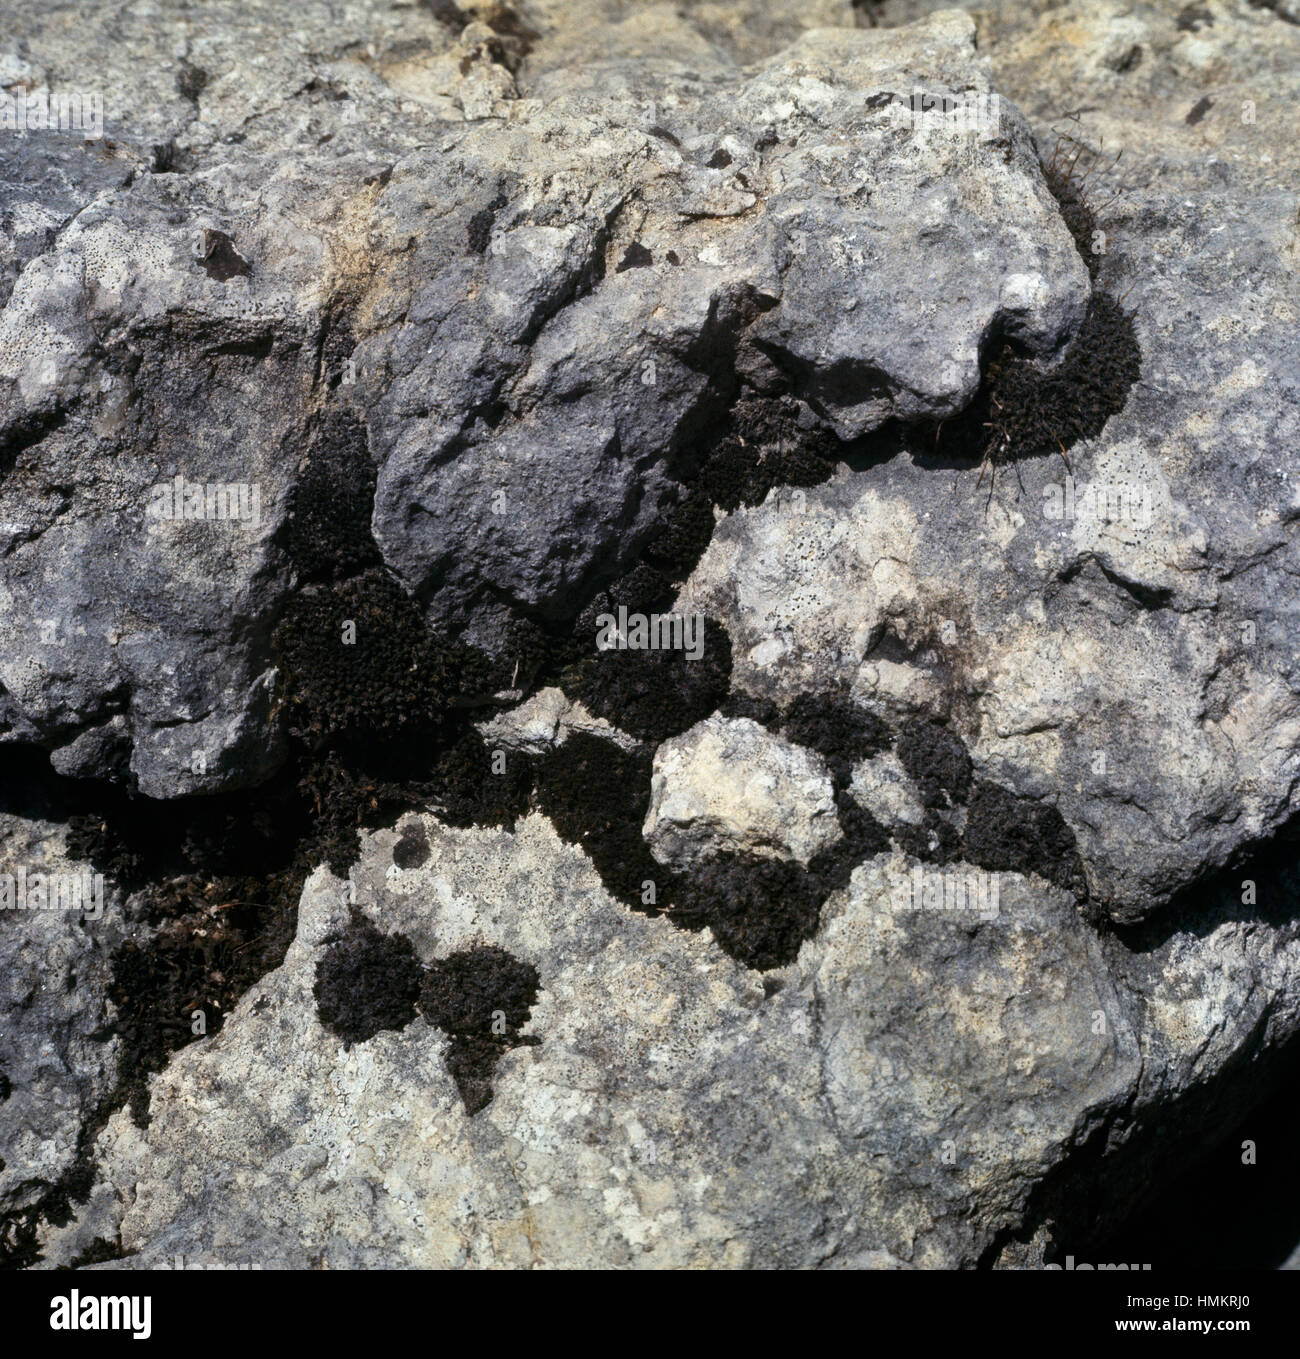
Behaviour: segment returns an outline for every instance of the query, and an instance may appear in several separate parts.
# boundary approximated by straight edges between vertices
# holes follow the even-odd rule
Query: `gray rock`
[[[1021,27],[994,59],[1000,87],[1034,109],[1046,64],[1092,109],[1078,124],[1045,119],[1035,128],[1049,146],[1053,127],[1123,156],[1123,175],[1097,162],[1095,195],[1106,235],[1102,280],[1128,296],[1143,352],[1142,378],[1100,436],[1070,450],[1070,469],[1051,456],[1002,469],[990,500],[987,475],[902,456],[797,496],[782,492],[723,521],[679,606],[711,611],[730,631],[742,688],[785,699],[833,676],[894,723],[929,714],[952,720],[985,776],[1059,809],[1078,842],[1092,893],[1118,920],[1135,921],[1297,813],[1300,703],[1293,638],[1300,632],[1295,582],[1296,382],[1300,380],[1289,253],[1294,201],[1282,184],[1294,152],[1276,140],[1286,115],[1271,74],[1242,121],[1251,80],[1204,123],[1188,119],[1197,98],[1170,73],[1194,53],[1202,65],[1227,42],[1244,71],[1275,71],[1278,46],[1294,53],[1300,33],[1266,15],[1188,33],[1170,12],[1148,6],[1127,12],[1125,39],[1156,55],[1127,80],[1111,69],[1116,6],[1093,0],[1071,6],[1071,39],[1062,37],[1051,14]]]
[[[784,373],[820,420],[845,437],[865,433],[892,416],[943,416],[975,392],[980,340],[1000,328],[1049,357],[1073,334],[1088,298],[1087,278],[1042,180],[1023,122],[1008,106],[999,149],[912,135],[887,97],[922,73],[937,88],[988,90],[969,19],[939,15],[913,36],[819,29],[747,74],[723,52],[716,77],[686,73],[659,113],[633,89],[592,96],[551,69],[523,96],[480,23],[455,34],[427,20],[416,60],[395,11],[358,5],[342,28],[326,5],[302,6],[295,32],[244,80],[224,8],[204,9],[183,66],[129,70],[136,104],[106,107],[107,140],[70,165],[68,133],[29,133],[23,148],[62,167],[54,186],[24,172],[4,249],[16,276],[0,321],[0,434],[13,467],[0,489],[0,522],[8,532],[0,663],[9,739],[38,740],[78,775],[129,769],[143,792],[159,797],[259,782],[282,758],[271,716],[268,634],[292,580],[279,532],[321,411],[345,406],[361,416],[380,473],[372,527],[385,560],[440,624],[513,605],[554,617],[572,615],[611,570],[630,563],[675,485],[674,462],[700,431],[701,409],[742,375],[764,387]],[[179,475],[201,485],[248,485],[261,497],[255,523],[147,518],[153,488]],[[54,59],[59,37],[25,22],[17,40],[33,70]],[[112,63],[137,59],[136,38],[114,36]],[[270,10],[254,5],[240,24],[268,24]],[[41,222],[53,236],[29,259]]]
[[[92,1146],[95,1185],[73,1221],[42,1223],[46,1264],[67,1264],[100,1237],[139,1253],[117,1263],[290,1266],[1035,1267],[1103,1227],[1258,1096],[1300,1028],[1296,873],[1203,885],[1294,820],[1300,769],[1296,601],[1295,78],[1300,35],[1285,6],[1215,5],[1210,23],[1161,4],[990,0],[972,20],[923,0],[659,6],[537,0],[510,33],[479,4],[462,27],[417,6],[302,0],[287,31],[280,5],[253,1],[80,15],[75,35],[39,7],[6,8],[0,85],[55,88],[95,50],[109,139],[0,131],[0,741],[44,746],[62,774],[124,777],[162,798],[259,782],[282,760],[268,633],[298,582],[283,543],[291,497],[332,416],[359,419],[380,477],[372,528],[385,561],[430,618],[490,644],[507,612],[560,620],[637,557],[726,401],[789,392],[805,429],[855,440],[834,478],[726,515],[678,602],[727,628],[736,690],[784,709],[843,690],[899,737],[944,723],[1000,806],[1058,812],[1093,899],[1123,928],[1102,932],[1049,877],[968,863],[966,804],[935,810],[894,751],[856,762],[851,793],[895,838],[830,896],[795,962],[760,976],[698,933],[627,911],[539,812],[506,830],[453,830],[422,814],[364,836],[350,883],[314,873],[287,959],[246,993],[219,1033],[182,1049],[152,1082],[151,1125],[100,1115],[118,1076],[106,963],[121,926],[54,913],[0,916],[1,1212],[25,1211]],[[1099,436],[1056,454],[987,472],[877,442],[893,421],[943,421],[972,398],[990,341],[1007,335],[1049,365],[1076,334],[1094,288],[1036,163],[1061,132],[1087,143],[1099,287],[1133,308],[1143,375]],[[447,1066],[449,1039],[420,1015],[348,1048],[318,1020],[315,971],[355,905],[381,932],[406,934],[426,968],[460,949],[493,943],[538,968],[541,988],[521,1044],[502,1055],[488,1107],[468,1115]],[[724,847],[803,859],[830,840],[822,760],[751,722],[710,718],[659,749],[648,841],[670,863]],[[488,743],[541,756],[579,732],[646,749],[551,688],[479,726]],[[174,477],[258,488],[257,522],[151,518],[152,487]],[[916,89],[1004,96],[1001,133],[950,136],[909,126],[903,100]],[[5,815],[3,862],[75,868],[56,823]],[[417,824],[432,850],[420,868],[393,864],[398,834]],[[903,854],[901,840],[941,854],[937,828],[952,830],[959,856],[941,866]]]
[[[851,790],[856,801],[887,827],[902,825],[915,826],[924,822],[925,810],[915,787],[895,754],[884,752],[860,763],[853,768]]]
[[[60,898],[47,890],[60,878],[81,880],[92,866],[67,857],[62,829],[54,822],[28,819],[4,813],[0,815],[0,931],[0,1143],[0,1216],[32,1208],[73,1167],[84,1128],[115,1085],[120,1042],[110,1031],[111,1008],[107,999],[109,950],[122,938],[122,901],[112,883],[103,883],[98,898],[93,887],[79,898],[85,909],[38,908],[37,883],[46,885],[46,903]]]
[[[898,855],[877,855],[825,908],[821,933],[767,980],[731,961],[702,933],[632,915],[608,898],[585,857],[532,815],[515,832],[454,831],[419,817],[432,851],[425,866],[401,871],[391,862],[400,827],[370,835],[348,886],[321,870],[305,889],[297,937],[282,967],[252,987],[219,1034],[186,1047],[154,1082],[148,1130],[117,1114],[98,1139],[102,1176],[78,1224],[43,1235],[52,1265],[97,1234],[138,1252],[122,1265],[149,1269],[182,1254],[263,1268],[321,1266],[939,1267],[1040,1264],[1048,1227],[1061,1239],[1093,1225],[1048,1199],[1050,1221],[1038,1221],[1029,1204],[1089,1135],[1120,1147],[1177,1091],[1241,1088],[1243,1054],[1283,1043],[1300,1026],[1300,940],[1295,929],[1225,918],[1138,955],[1102,939],[1080,919],[1068,895],[1012,874],[996,875],[980,898],[911,896],[912,871],[935,871]],[[444,1062],[447,1038],[419,1017],[349,1048],[319,1023],[312,994],[316,963],[347,919],[351,899],[382,931],[406,934],[424,964],[479,943],[501,946],[538,969],[542,988],[525,1030],[541,1042],[503,1055],[488,1108],[467,1116]],[[1141,1176],[1178,1154],[1171,1142],[1136,1139],[1126,1174]],[[1029,1226],[1033,1245],[1004,1247],[1012,1231]]]
[[[841,838],[831,779],[824,761],[816,753],[774,736],[752,719],[728,719],[716,716],[703,720],[678,737],[664,741],[655,752],[650,805],[642,832],[657,860],[682,871],[704,856],[724,850],[739,851],[765,857],[793,858],[803,864]]]

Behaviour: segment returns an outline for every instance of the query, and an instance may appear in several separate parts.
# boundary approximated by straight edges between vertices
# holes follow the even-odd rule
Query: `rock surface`
[[[0,912],[0,1255],[143,1268],[173,1259],[271,1266],[1037,1267],[1112,1228],[1187,1150],[1212,1145],[1282,1072],[1300,1030],[1300,941],[1293,850],[1300,758],[1295,101],[1300,35],[1284,4],[985,3],[970,15],[924,0],[795,3],[326,4],[258,1],[87,13],[1,5],[0,87],[84,89],[84,50],[96,51],[107,133],[0,132],[0,872],[121,866],[104,917]],[[150,955],[179,871],[40,804],[58,776],[149,825],[231,848],[231,790],[260,835],[282,830],[297,860],[185,878],[204,906],[184,917],[223,1001],[220,1032],[171,1035],[156,1062],[130,1071],[124,947]],[[987,466],[950,442],[1007,367],[1028,362],[1049,394],[1120,296],[1141,356],[1090,435]],[[334,615],[320,613],[326,700],[276,639],[295,608],[324,598],[381,623],[362,639],[402,711],[383,741],[346,705],[331,747]],[[502,1031],[431,1023],[428,978],[496,949],[539,988]],[[427,720],[409,688],[444,656],[385,635],[385,570],[436,636],[473,642],[505,667]],[[708,660],[618,653],[602,673],[582,628],[614,603],[708,616]],[[288,931],[246,990],[207,956],[231,909]],[[943,97],[1000,95],[1001,122],[967,131],[910,115],[915,88]],[[341,946],[372,960],[345,1026],[320,991]],[[176,476],[203,488],[198,519],[156,512]],[[283,812],[277,778],[304,797],[311,832]],[[659,903],[637,895],[654,874],[682,889]],[[265,895],[241,901],[233,874],[261,873]],[[24,747],[48,752],[53,775],[21,763]],[[484,963],[483,1003],[505,983]]]
[[[724,849],[742,850],[762,856],[794,858],[805,865],[821,850],[829,848],[840,836],[831,778],[824,762],[814,752],[774,736],[753,720],[712,717],[658,746],[655,756],[650,808],[642,831],[656,859],[682,870],[709,852]]]
[[[348,886],[322,870],[307,883],[297,937],[282,967],[251,988],[220,1035],[185,1049],[155,1085],[148,1130],[117,1114],[100,1137],[101,1178],[81,1219],[48,1240],[51,1261],[120,1232],[128,1266],[150,1268],[178,1254],[272,1267],[599,1267],[923,1267],[1028,1263],[1034,1252],[1009,1238],[1023,1226],[1042,1234],[1060,1206],[1034,1197],[1090,1139],[1121,1139],[1175,1093],[1215,1084],[1257,1042],[1270,1047],[1300,1025],[1300,939],[1292,922],[1280,928],[1227,916],[1139,955],[1095,936],[1066,894],[1015,875],[1000,875],[998,911],[899,909],[898,887],[919,864],[894,854],[875,858],[824,911],[822,930],[791,966],[762,977],[722,956],[710,937],[630,914],[606,895],[587,860],[535,815],[508,832],[449,829],[422,817],[428,863],[398,871],[392,851],[409,823],[370,836]],[[502,1056],[488,1108],[468,1117],[445,1066],[446,1037],[411,1009],[408,1023],[350,1048],[320,1025],[311,993],[316,963],[347,922],[352,902],[383,932],[407,936],[424,965],[476,944],[496,944],[538,968],[542,989],[526,1030],[541,1041]]]

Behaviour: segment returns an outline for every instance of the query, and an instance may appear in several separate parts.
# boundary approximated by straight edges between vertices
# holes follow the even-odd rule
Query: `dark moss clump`
[[[505,1033],[514,1033],[527,1022],[537,995],[539,977],[536,968],[496,946],[482,946],[452,954],[426,971],[420,991],[420,1006],[427,1019],[450,1034],[493,1034],[494,1027]]]
[[[834,778],[842,782],[850,776],[853,764],[886,746],[889,739],[888,730],[880,720],[857,704],[846,693],[822,695],[801,694],[788,708],[781,722],[781,731],[788,739],[815,750],[826,760]]]
[[[964,840],[965,859],[985,869],[1036,874],[1082,897],[1087,889],[1074,834],[1055,807],[1020,797],[999,785],[977,782],[969,805]]]
[[[747,694],[741,691],[733,690],[719,710],[720,715],[729,719],[740,718],[750,719],[772,730],[779,730],[781,717],[780,709],[774,702]]]
[[[496,946],[481,946],[458,952],[438,962],[426,972],[420,991],[420,1008],[427,1020],[444,1030],[452,1040],[446,1061],[469,1115],[475,1114],[492,1099],[492,1079],[498,1058],[511,1047],[537,1044],[540,1039],[518,1033],[530,1016],[540,981],[536,968]]]
[[[1043,167],[1045,183],[1057,202],[1061,215],[1090,274],[1095,279],[1098,272],[1100,257],[1095,247],[1098,226],[1095,215],[1085,196],[1082,177],[1076,173],[1078,155],[1071,160],[1063,142],[1058,144],[1057,151]]]
[[[2,1071],[0,1071],[0,1102],[6,1101],[10,1096],[12,1092],[12,1085],[8,1076]]]
[[[331,587],[314,587],[295,595],[272,638],[285,679],[289,731],[310,745],[330,736],[369,741],[377,737],[392,741],[437,734],[447,707],[459,690],[466,658],[460,649],[439,642],[428,633],[415,603],[381,571],[375,570]]]
[[[110,1262],[123,1259],[138,1252],[124,1250],[120,1241],[110,1241],[102,1237],[96,1237],[87,1248],[72,1259],[69,1264],[69,1269],[79,1269],[92,1265]]]
[[[653,858],[640,832],[649,807],[652,758],[649,751],[625,752],[610,742],[585,733],[573,733],[539,764],[536,789],[538,805],[562,838],[584,849],[611,894],[632,908],[657,914],[670,896],[672,873]],[[644,900],[646,881],[654,884],[653,902]]]
[[[1140,375],[1140,353],[1130,317],[1113,298],[1095,292],[1083,324],[1061,363],[1048,373],[1006,351],[993,359],[988,366],[986,381],[989,448],[995,456],[1011,459],[1036,453],[1067,451],[1075,442],[1099,435],[1110,417],[1123,409],[1129,391]]]
[[[323,757],[306,763],[300,782],[301,793],[314,813],[309,847],[317,861],[323,860],[337,876],[344,877],[357,856],[359,846],[357,831],[382,826],[411,805],[415,795],[410,783],[367,772],[346,761],[335,751]]]
[[[527,811],[533,780],[532,762],[526,754],[517,751],[489,750],[476,730],[469,727],[440,757],[430,785],[439,818],[453,826],[489,825],[512,827],[517,818]]]
[[[69,857],[90,862],[111,881],[129,891],[143,884],[147,879],[149,868],[149,856],[144,848],[133,843],[123,834],[111,818],[99,813],[79,813],[69,819],[66,840]]]
[[[601,613],[616,613],[620,607],[627,609],[629,613],[639,612],[647,614],[666,611],[671,607],[675,596],[675,582],[662,571],[646,563],[642,562],[601,592],[583,612],[575,629],[584,644],[593,644],[598,630],[594,621]]]
[[[896,745],[896,752],[905,770],[916,786],[926,808],[939,808],[965,802],[969,796],[972,774],[971,760],[963,742],[951,729],[941,723],[927,721],[913,723],[903,730]]]
[[[148,1122],[148,1078],[163,1069],[174,1052],[197,1038],[218,1032],[239,998],[261,976],[281,964],[294,935],[297,904],[306,872],[295,867],[268,876],[205,878],[196,875],[156,882],[145,889],[140,905],[146,921],[161,928],[145,944],[129,938],[111,954],[112,976],[108,993],[118,1010],[114,1028],[123,1045],[118,1077],[123,1098],[129,1099],[134,1119],[143,1127]],[[194,1011],[202,1012],[202,1023],[195,1032]]]
[[[951,456],[998,463],[1041,454],[1062,454],[1078,441],[1098,436],[1111,416],[1123,410],[1130,389],[1140,376],[1141,356],[1131,317],[1112,297],[1095,290],[1083,324],[1058,365],[1050,370],[1021,355],[1011,341],[1001,343],[986,364],[981,392],[965,413],[941,426],[935,441],[938,451]]]
[[[800,945],[817,931],[824,892],[820,881],[797,864],[725,851],[708,857],[680,879],[675,893],[672,919],[689,927],[709,926],[722,949],[738,961],[759,971],[789,964],[797,955]]]
[[[630,269],[648,267],[653,264],[653,253],[639,242],[632,242],[627,247],[620,261],[616,267],[615,273],[621,273]]]
[[[428,861],[430,854],[430,845],[422,827],[417,821],[406,826],[393,848],[393,861],[396,866],[404,870],[413,869],[421,866]]]
[[[961,838],[954,826],[943,819],[931,808],[920,825],[901,825],[896,828],[894,834],[900,849],[912,857],[922,861],[940,865],[949,863],[962,857]]]
[[[343,1039],[346,1047],[362,1042],[387,1029],[400,1030],[415,1017],[415,1004],[419,996],[421,975],[418,961],[409,940],[399,934],[385,936],[367,922],[356,923],[345,937],[333,943],[318,963],[314,991],[321,1024]]]
[[[859,805],[845,786],[838,786],[834,794],[842,836],[839,841],[818,853],[809,863],[808,870],[818,881],[823,899],[847,886],[855,867],[866,859],[889,848],[889,834],[870,812]]]
[[[767,402],[740,402],[732,412],[731,427],[717,445],[700,472],[698,485],[719,508],[731,512],[742,506],[760,505],[772,489],[779,486],[812,487],[825,481],[832,475],[840,450],[833,438],[802,428],[793,409]]]
[[[698,659],[691,659],[684,650],[614,649],[595,652],[564,676],[563,688],[595,714],[637,737],[658,740],[680,733],[715,711],[729,692],[731,669],[731,647],[728,632],[711,619],[703,619],[703,651]]]
[[[308,824],[291,776],[282,772],[254,790],[163,800],[128,795],[122,789],[95,789],[93,795],[101,804],[96,812],[76,812],[68,817],[68,849],[70,856],[89,861],[113,883],[129,893],[166,877],[191,875],[226,876],[266,876],[293,863],[297,844]]]
[[[704,489],[696,488],[685,493],[678,503],[666,510],[659,523],[648,539],[643,554],[643,560],[658,569],[672,581],[683,581],[691,574],[710,541],[716,524],[711,497]]]
[[[481,255],[485,253],[490,242],[492,230],[497,213],[507,204],[504,195],[498,193],[486,207],[474,213],[467,226],[467,246],[472,253]]]
[[[1045,179],[1094,284],[1093,293],[1083,324],[1059,364],[1048,370],[1026,357],[1012,340],[1002,338],[985,360],[982,387],[976,400],[961,416],[940,426],[934,444],[944,454],[994,463],[1042,454],[1063,453],[1079,440],[1097,437],[1111,416],[1123,410],[1129,391],[1141,375],[1141,353],[1130,316],[1099,282],[1102,257],[1097,248],[1098,224],[1086,193],[1087,173],[1076,173],[1083,147],[1070,152],[1064,139],[1044,168]]]
[[[377,473],[369,454],[365,428],[351,413],[332,407],[325,415],[313,441],[308,463],[294,488],[286,532],[288,554],[302,582],[337,580],[379,565],[380,556],[370,528]]]

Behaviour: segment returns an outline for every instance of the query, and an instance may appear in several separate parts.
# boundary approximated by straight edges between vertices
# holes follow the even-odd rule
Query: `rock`
[[[655,755],[650,808],[642,831],[656,858],[674,869],[683,870],[705,855],[727,849],[769,857],[793,858],[806,866],[818,851],[829,848],[841,836],[831,778],[823,760],[815,752],[772,735],[750,718],[727,719],[715,716],[696,724],[685,733],[661,743]]]
[[[262,1268],[319,1266],[950,1267],[1038,1262],[1048,1229],[1068,1244],[1090,1229],[1092,1207],[1048,1191],[1081,1141],[1129,1144],[1110,1169],[1124,1183],[1178,1157],[1174,1142],[1137,1136],[1149,1114],[1180,1090],[1237,1088],[1253,1079],[1245,1054],[1283,1043],[1300,1025],[1300,941],[1293,921],[1278,927],[1216,905],[1144,954],[1101,938],[1079,918],[1068,895],[1013,874],[996,875],[992,909],[929,907],[907,895],[917,862],[895,854],[876,855],[825,908],[822,929],[791,965],[764,979],[724,957],[709,936],[630,914],[605,894],[585,857],[532,815],[515,832],[450,829],[417,817],[432,850],[425,865],[393,871],[393,847],[412,822],[367,836],[351,889],[322,870],[304,890],[298,936],[281,967],[251,988],[220,1034],[189,1046],[155,1082],[148,1130],[117,1114],[100,1136],[101,1178],[78,1225],[44,1235],[51,1264],[96,1234],[137,1252],[121,1265],[150,1269],[181,1253]],[[446,1066],[448,1039],[411,1008],[408,1022],[350,1046],[320,1024],[312,991],[317,962],[347,923],[351,898],[378,931],[408,940],[423,964],[489,944],[536,968],[541,986],[525,1031],[538,1042],[501,1055],[486,1108],[468,1115]],[[1032,1251],[1010,1240],[1022,1228],[1038,1238]]]
[[[514,707],[479,725],[478,729],[487,745],[517,749],[540,755],[564,741],[571,732],[576,731],[597,735],[625,749],[635,749],[640,743],[605,720],[592,715],[577,701],[570,698],[559,688],[548,687],[538,691]]]
[[[925,816],[925,808],[897,756],[891,752],[885,752],[860,763],[853,769],[851,788],[854,798],[888,828],[899,824],[913,826],[921,824]]]
[[[28,1227],[33,1241],[40,1208],[56,1219],[75,1211],[68,1201],[69,1186],[90,1170],[81,1158],[83,1134],[114,1088],[121,1043],[111,1034],[107,960],[110,950],[122,937],[121,898],[108,883],[80,896],[83,910],[37,908],[36,883],[73,879],[81,887],[92,866],[67,856],[62,828],[54,821],[28,819],[5,812],[0,817],[0,921],[0,1249],[20,1248]],[[25,889],[19,906],[19,877]]]
[[[17,273],[0,321],[1,522],[9,528],[0,663],[9,739],[38,740],[72,773],[129,777],[150,797],[256,784],[284,760],[268,691],[276,679],[267,639],[294,579],[281,532],[303,467],[325,456],[330,418],[347,411],[364,426],[363,455],[379,467],[372,526],[379,553],[439,625],[498,619],[504,605],[553,619],[573,617],[610,572],[632,565],[657,517],[681,493],[677,472],[706,410],[747,382],[792,385],[818,422],[849,438],[894,417],[943,417],[971,399],[981,338],[996,329],[1051,357],[1082,319],[1089,285],[1014,109],[973,159],[949,141],[911,137],[891,96],[921,67],[937,86],[987,91],[988,78],[964,16],[936,16],[914,35],[811,31],[749,74],[720,54],[721,84],[697,74],[674,82],[673,132],[633,89],[592,98],[552,69],[521,91],[486,27],[421,24],[422,57],[397,60],[415,17],[358,5],[343,28],[324,4],[303,6],[299,25],[246,85],[220,12],[203,12],[186,69],[130,68],[135,104],[105,110],[112,146],[70,165],[65,133],[31,133],[30,154],[62,167],[54,188],[28,171],[15,183],[17,232],[4,247],[12,273],[31,251],[29,223],[52,221],[50,242]],[[157,516],[156,491],[178,477],[203,488],[246,487],[239,518]],[[17,31],[29,60],[51,60],[60,38],[27,23]],[[135,40],[114,34],[112,61],[133,59]],[[270,22],[255,5],[240,26]]]
[[[1287,1075],[1300,1025],[1300,894],[1291,845],[1299,784],[1294,85],[1300,35],[1284,4],[1179,8],[1101,0],[983,4],[973,18],[927,1],[625,5],[616,0],[420,7],[302,0],[290,30],[269,0],[84,15],[75,35],[37,7],[6,12],[0,87],[38,87],[100,52],[105,138],[57,127],[3,134],[0,268],[0,869],[106,861],[121,871],[103,920],[0,912],[0,1253],[22,1265],[211,1263],[271,1267],[1038,1267],[1097,1242]],[[675,654],[594,656],[587,624],[611,606],[701,615],[711,647],[704,682]],[[909,99],[999,96],[998,118],[972,128]],[[175,1020],[192,976],[225,1022],[202,1036]],[[65,779],[98,814],[73,835]]]

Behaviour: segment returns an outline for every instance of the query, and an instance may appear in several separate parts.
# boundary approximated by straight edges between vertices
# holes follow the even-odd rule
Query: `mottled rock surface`
[[[900,909],[897,887],[918,864],[895,854],[875,858],[825,910],[822,930],[792,965],[762,977],[723,956],[709,937],[632,915],[606,895],[587,860],[535,815],[514,833],[450,830],[424,817],[430,860],[416,869],[395,870],[392,850],[407,824],[371,836],[348,885],[321,871],[307,884],[297,937],[282,967],[252,988],[219,1036],[184,1050],[154,1086],[152,1125],[143,1132],[119,1113],[100,1136],[101,1178],[80,1221],[49,1239],[52,1260],[119,1232],[131,1266],[150,1267],[178,1253],[272,1266],[924,1267],[1032,1262],[1034,1252],[1009,1240],[1024,1225],[1043,1235],[1062,1208],[1035,1196],[1091,1137],[1119,1142],[1174,1093],[1212,1085],[1257,1041],[1271,1046],[1300,1024],[1298,931],[1226,917],[1138,956],[1094,935],[1064,892],[1002,874],[997,912]],[[541,1041],[502,1056],[490,1105],[469,1117],[446,1068],[447,1037],[410,1008],[408,1023],[350,1047],[319,1024],[312,995],[315,964],[347,922],[352,900],[379,931],[404,935],[425,965],[472,945],[493,944],[536,966],[542,985],[526,1031]]]
[[[1287,4],[991,0],[968,13],[924,0],[793,3],[296,4],[168,2],[141,9],[0,5],[0,88],[103,91],[105,135],[0,128],[0,872],[109,869],[106,915],[0,911],[0,1254],[20,1264],[205,1262],[273,1266],[1038,1267],[1115,1229],[1182,1157],[1214,1145],[1285,1073],[1300,1035],[1300,897],[1293,859],[1300,765],[1296,91],[1300,32]],[[708,656],[594,651],[591,617],[614,606],[707,618]],[[915,89],[949,101],[999,95],[997,120],[970,128],[910,112]],[[197,518],[157,513],[178,476],[199,489]]]
[[[754,720],[712,717],[658,746],[655,757],[650,808],[642,831],[657,859],[682,869],[712,850],[739,849],[760,855],[795,858],[804,864],[840,838],[830,774],[816,753],[772,735]]]

